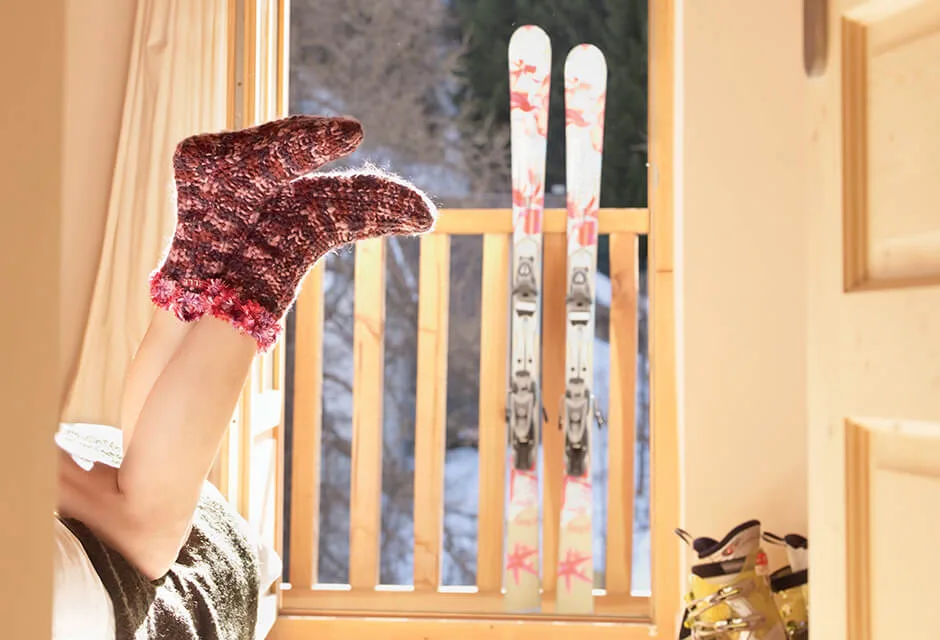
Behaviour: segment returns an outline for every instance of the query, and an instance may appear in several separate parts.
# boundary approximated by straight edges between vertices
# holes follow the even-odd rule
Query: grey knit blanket
[[[114,607],[117,640],[253,640],[257,617],[259,590],[259,560],[246,523],[211,484],[206,482],[195,514],[191,532],[175,563],[164,577],[157,581],[149,581],[120,554],[103,543],[80,522],[72,519],[61,519],[82,544],[111,598]]]

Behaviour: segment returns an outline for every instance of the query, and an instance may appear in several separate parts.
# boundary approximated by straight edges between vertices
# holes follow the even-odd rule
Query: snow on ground
[[[595,286],[595,298],[596,304],[609,307],[611,305],[612,293],[612,284],[609,278],[603,274],[599,273],[597,276]]]

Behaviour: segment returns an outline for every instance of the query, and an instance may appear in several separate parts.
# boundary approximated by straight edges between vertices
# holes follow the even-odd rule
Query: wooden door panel
[[[901,282],[940,282],[940,179],[940,118],[936,117],[940,92],[940,3],[929,1],[874,1],[847,10],[841,15],[842,57],[843,190],[846,230],[845,241],[846,289],[878,287]]]
[[[872,609],[872,640],[886,640],[900,638],[927,638],[936,633],[936,624],[926,612],[934,610],[937,572],[940,567],[940,548],[936,543],[936,532],[940,526],[940,476],[909,473],[888,469],[879,469],[874,478],[872,496],[872,521],[871,583],[872,599],[878,606]],[[907,508],[911,504],[918,504],[918,509]]]
[[[846,540],[846,578],[848,613],[848,637],[858,640],[928,637],[935,625],[922,612],[931,610],[937,573],[940,569],[940,548],[935,544],[936,533],[940,528],[940,424],[877,420],[847,421],[845,431]]]

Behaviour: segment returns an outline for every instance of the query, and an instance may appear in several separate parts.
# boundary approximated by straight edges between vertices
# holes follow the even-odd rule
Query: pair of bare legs
[[[296,116],[238,132],[199,135],[181,143],[173,157],[179,197],[177,231],[163,263],[151,280],[151,297],[158,309],[126,376],[121,412],[125,454],[120,470],[100,465],[85,473],[65,453],[61,454],[59,514],[76,518],[152,580],[165,575],[185,540],[205,481],[256,353],[272,345],[277,335],[275,326],[288,310],[305,274],[323,255],[340,246],[363,238],[427,233],[433,226],[437,210],[427,197],[405,181],[377,170],[316,174],[314,169],[353,151],[362,139],[361,125],[350,119]]]
[[[104,541],[120,552],[146,576],[154,580],[165,574],[175,560],[186,537],[202,489],[256,353],[254,340],[234,330],[228,323],[208,315],[193,323],[182,323],[171,314],[158,308],[126,376],[121,412],[125,457],[120,470],[98,464],[86,473],[65,454],[61,454],[59,513],[81,520]]]

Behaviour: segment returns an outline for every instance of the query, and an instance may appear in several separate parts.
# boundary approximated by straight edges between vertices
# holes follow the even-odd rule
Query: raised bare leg
[[[123,435],[123,448],[126,453],[142,408],[155,383],[183,342],[193,325],[179,321],[173,314],[161,309],[157,309],[134,358],[125,376],[122,396],[120,417]]]
[[[67,457],[60,461],[60,500],[66,503],[63,515],[81,520],[108,544],[120,552],[152,579],[162,575],[184,541],[193,511],[186,513],[182,504],[196,506],[202,485],[226,428],[256,352],[256,342],[215,317],[207,316],[195,322],[158,378],[141,410],[140,426],[121,468],[136,468],[139,458],[162,461],[164,473],[154,475],[151,482],[131,496],[121,488],[121,471],[98,464],[89,472],[84,472]]]

